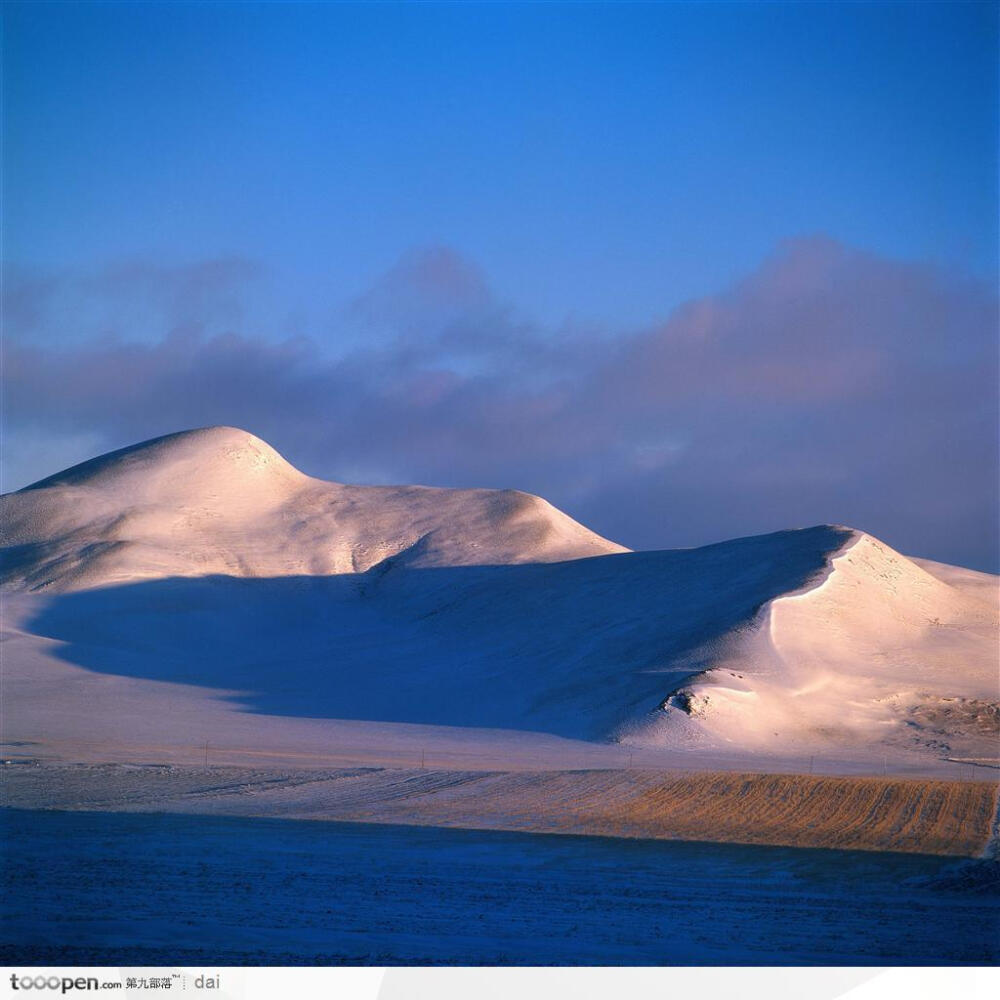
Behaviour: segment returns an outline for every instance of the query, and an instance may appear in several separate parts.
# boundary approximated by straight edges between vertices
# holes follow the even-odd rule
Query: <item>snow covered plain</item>
[[[119,764],[43,764],[35,762],[6,764],[3,776],[7,801],[20,808],[66,807],[83,811],[171,812],[213,816],[270,817],[606,836],[635,839],[689,840],[1000,858],[1000,847],[995,828],[998,794],[996,782],[699,771],[679,772],[659,769],[489,770],[377,767],[291,769]]]
[[[990,963],[1000,958],[1000,897],[994,864],[905,854],[648,841],[221,817],[6,810],[0,813],[0,837],[17,845],[0,872],[5,907],[0,960],[7,964],[191,965],[298,964],[833,965]]]

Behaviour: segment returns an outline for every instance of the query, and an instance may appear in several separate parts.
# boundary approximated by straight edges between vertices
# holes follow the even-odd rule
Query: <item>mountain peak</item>
[[[179,432],[152,439],[99,456],[25,487],[21,492],[69,486],[104,489],[127,485],[144,493],[151,484],[162,485],[165,478],[173,480],[175,487],[193,476],[201,488],[216,477],[259,477],[267,473],[285,477],[302,475],[265,441],[242,429],[226,426],[213,426]]]
[[[442,566],[554,562],[627,550],[595,534],[538,497],[512,490],[353,486],[316,480],[298,471],[265,441],[234,427],[209,427],[160,437],[91,460],[3,497],[3,583],[7,588],[71,590],[166,576],[279,576],[360,573],[385,560],[416,566]]]

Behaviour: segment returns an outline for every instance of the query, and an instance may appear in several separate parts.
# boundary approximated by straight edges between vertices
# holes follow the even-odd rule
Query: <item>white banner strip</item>
[[[648,998],[672,998],[695,994],[699,1000],[770,1000],[805,997],[815,1000],[943,1000],[960,995],[964,1000],[993,1000],[1000,995],[1000,969],[996,968],[622,968],[321,968],[281,967],[191,968],[5,968],[0,979],[0,996],[27,1000],[31,997],[80,996],[92,993],[132,998],[185,998],[189,1000],[273,1000],[277,997],[294,997],[298,1000],[404,1000],[543,1000],[569,996],[577,1000],[603,1000],[637,991]]]

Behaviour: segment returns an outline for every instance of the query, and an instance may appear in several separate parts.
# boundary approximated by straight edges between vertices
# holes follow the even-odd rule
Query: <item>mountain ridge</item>
[[[5,539],[3,584],[38,669],[58,675],[53,659],[83,668],[83,675],[187,685],[234,702],[228,712],[277,719],[296,730],[296,717],[487,731],[515,729],[578,740],[616,741],[655,752],[827,753],[852,748],[864,756],[995,757],[1000,718],[996,671],[997,578],[906,557],[864,532],[836,524],[794,529],[681,550],[631,552],[596,535],[538,497],[514,491],[352,486],[310,479],[255,436],[232,428],[213,428],[160,438],[92,460],[1,499]]]
[[[238,428],[212,427],[160,437],[92,459],[1,498],[5,550],[4,585],[14,589],[74,589],[149,578],[222,574],[245,576],[320,575],[364,571],[389,557],[422,566],[549,562],[628,551],[579,524],[541,498],[514,490],[453,489],[419,486],[357,486],[314,479],[296,469],[266,442]]]

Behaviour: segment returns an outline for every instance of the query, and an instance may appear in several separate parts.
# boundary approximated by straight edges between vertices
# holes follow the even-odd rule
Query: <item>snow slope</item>
[[[709,668],[694,676],[665,703],[663,713],[640,726],[635,737],[645,741],[686,742],[696,745],[802,746],[881,744],[948,754],[1000,758],[997,580],[987,575],[927,562],[925,569],[867,534],[857,533],[831,560],[822,581],[770,601],[762,610],[751,632],[734,636],[712,651]]]
[[[408,746],[441,747],[509,746],[496,733],[534,733],[540,754],[556,737],[570,767],[592,763],[579,741],[622,741],[649,760],[693,753],[767,758],[852,757],[872,768],[945,758],[998,758],[997,578],[930,563],[919,565],[849,527],[820,526],[679,551],[631,553],[595,535],[538,498],[507,491],[341,486],[304,477],[261,441],[242,431],[216,428],[170,436],[95,460],[3,498],[5,588],[4,739],[38,743],[93,738],[131,746],[201,742],[245,750],[311,753],[354,742],[386,746],[420,730]]]
[[[512,490],[451,490],[420,487],[361,487],[324,482],[301,474],[264,441],[240,429],[215,427],[167,436],[100,457],[1,498],[0,517],[4,526],[4,580],[17,589],[65,591],[144,579],[219,574],[243,577],[360,573],[387,559],[414,566],[551,562],[626,550],[584,528],[540,498]]]

